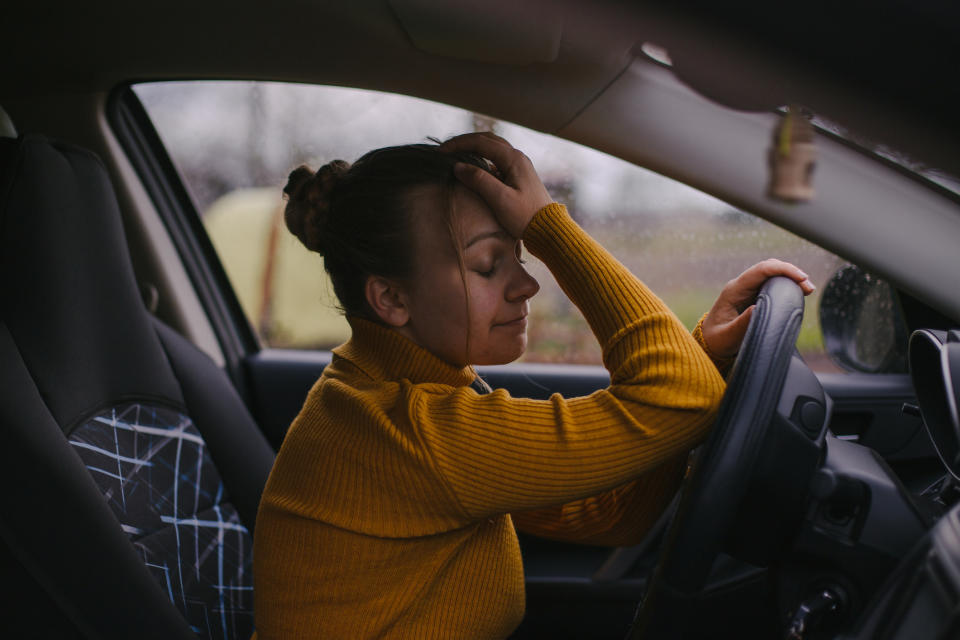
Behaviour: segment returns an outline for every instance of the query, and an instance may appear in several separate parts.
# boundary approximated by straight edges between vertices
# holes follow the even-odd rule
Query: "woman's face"
[[[528,300],[539,291],[539,283],[521,266],[521,240],[512,237],[500,226],[492,212],[480,198],[459,184],[453,189],[451,225],[453,233],[462,248],[464,273],[462,275],[440,188],[424,188],[413,195],[415,247],[414,275],[405,290],[409,320],[403,331],[416,342],[443,360],[456,366],[502,364],[516,360],[526,349]]]

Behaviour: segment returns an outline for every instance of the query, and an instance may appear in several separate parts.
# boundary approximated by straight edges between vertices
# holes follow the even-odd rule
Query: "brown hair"
[[[308,166],[301,166],[292,171],[284,190],[288,201],[284,213],[287,227],[309,249],[323,255],[325,269],[329,275],[342,309],[347,315],[357,315],[376,320],[367,303],[364,290],[367,278],[372,275],[401,280],[412,275],[414,238],[409,195],[414,188],[432,185],[442,187],[448,210],[451,190],[456,181],[452,169],[456,162],[466,162],[490,171],[489,163],[474,154],[439,152],[439,144],[414,144],[378,149],[367,153],[351,165],[341,160],[330,162],[314,172]]]

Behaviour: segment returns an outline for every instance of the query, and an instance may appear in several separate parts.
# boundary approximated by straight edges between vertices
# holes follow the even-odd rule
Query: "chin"
[[[526,352],[526,339],[524,339],[522,345],[514,349],[507,349],[501,348],[487,352],[483,356],[476,358],[472,364],[483,366],[510,364],[519,358]]]

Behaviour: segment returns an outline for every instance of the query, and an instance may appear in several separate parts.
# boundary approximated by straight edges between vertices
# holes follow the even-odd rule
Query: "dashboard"
[[[931,529],[904,559],[873,601],[855,634],[844,637],[850,639],[905,640],[917,638],[960,638],[960,511],[960,423],[958,405],[960,394],[960,330],[920,329],[911,334],[908,355],[911,375],[924,425],[945,469],[945,476],[924,493],[946,511]]]

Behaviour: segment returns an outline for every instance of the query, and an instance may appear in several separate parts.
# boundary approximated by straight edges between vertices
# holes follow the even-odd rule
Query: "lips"
[[[511,320],[506,322],[496,324],[495,326],[500,327],[525,327],[527,320],[527,314],[523,314]]]

